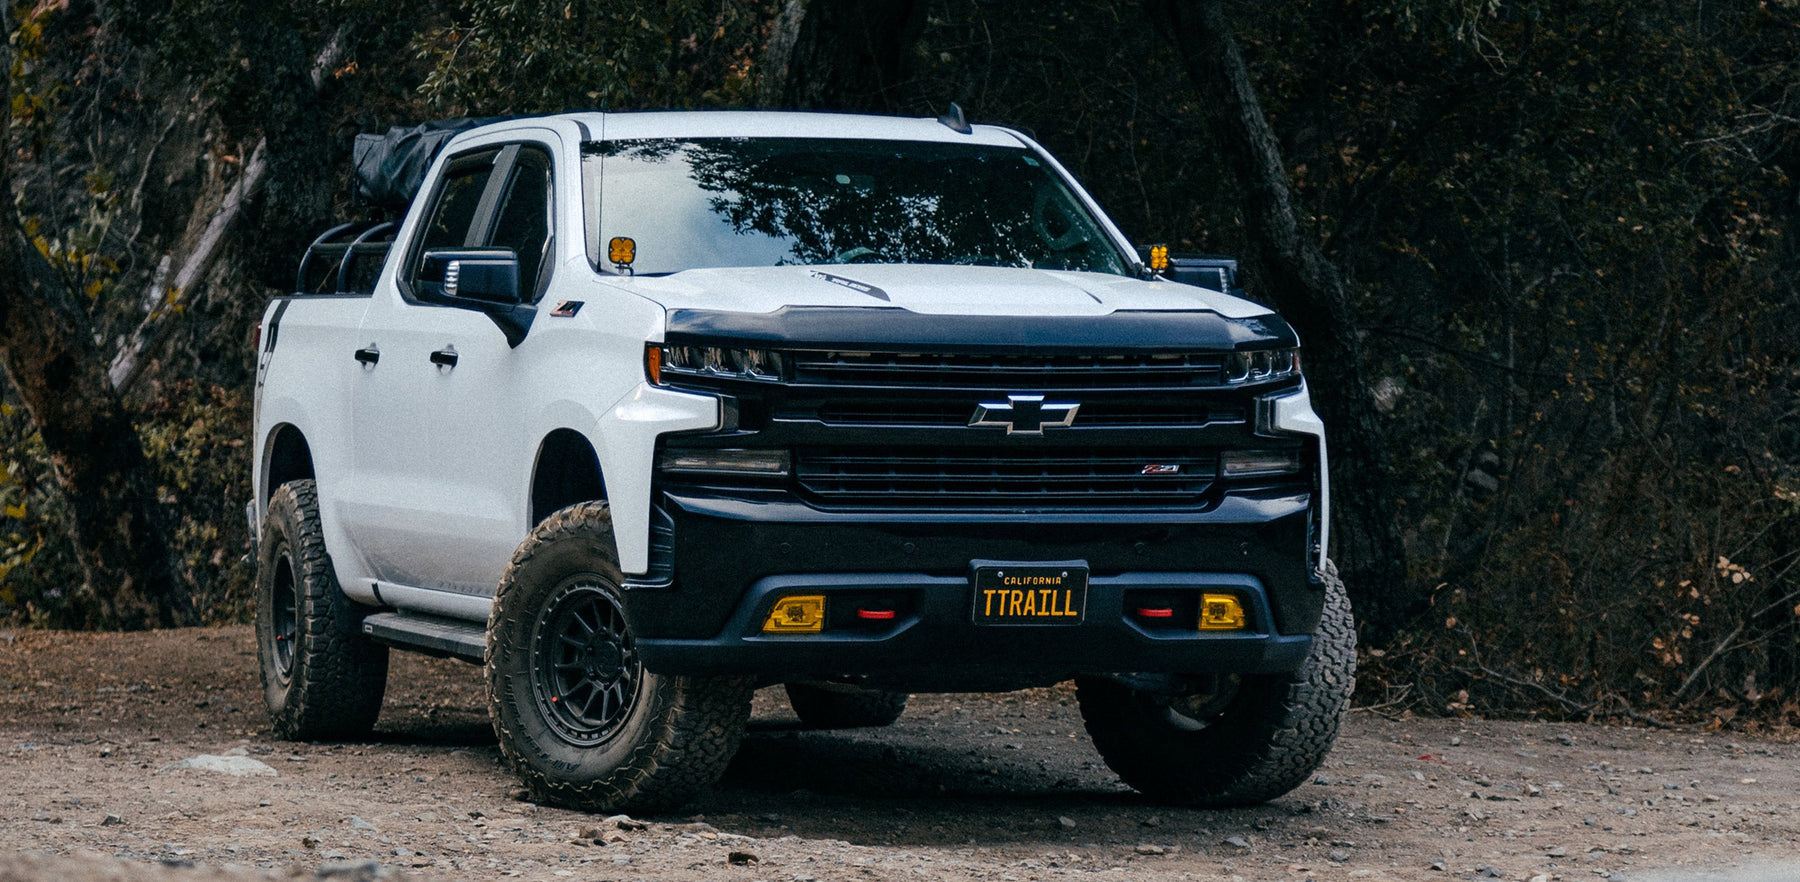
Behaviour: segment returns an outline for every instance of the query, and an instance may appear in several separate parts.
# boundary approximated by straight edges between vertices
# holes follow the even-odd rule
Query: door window
[[[450,170],[426,230],[423,245],[424,250],[464,246],[480,204],[482,196],[493,170],[493,154],[489,153],[466,161],[460,160]]]
[[[487,244],[492,247],[511,248],[519,258],[520,292],[528,303],[536,299],[544,272],[548,268],[550,253],[551,181],[549,156],[538,148],[523,147],[518,150],[513,167],[512,179]]]
[[[445,248],[510,248],[519,260],[520,291],[527,303],[535,300],[550,262],[552,192],[549,152],[537,146],[511,145],[504,148],[485,150],[453,159],[410,260],[406,279],[412,294],[430,302],[442,291],[442,280],[421,278],[420,272],[426,251]]]
[[[442,280],[421,280],[418,276],[425,252],[434,249],[463,247],[472,244],[469,237],[481,215],[484,200],[500,151],[488,150],[454,159],[439,190],[418,246],[410,256],[407,280],[414,292],[429,298],[442,292]]]

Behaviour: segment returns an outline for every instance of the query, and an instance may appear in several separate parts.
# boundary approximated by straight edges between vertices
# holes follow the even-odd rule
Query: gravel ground
[[[273,741],[258,693],[251,631],[234,627],[131,634],[0,633],[0,750],[9,800],[0,805],[0,879],[200,880],[260,878],[398,879],[753,880],[1351,880],[1483,879],[1776,880],[1800,880],[1800,745],[1738,734],[1466,719],[1391,719],[1354,712],[1335,751],[1311,783],[1266,806],[1221,812],[1151,805],[1119,784],[1089,745],[1068,687],[999,695],[916,696],[897,725],[876,731],[803,731],[774,689],[759,694],[751,734],[719,789],[679,816],[606,818],[522,803],[494,745],[475,667],[397,654],[381,723],[371,740],[338,745]]]

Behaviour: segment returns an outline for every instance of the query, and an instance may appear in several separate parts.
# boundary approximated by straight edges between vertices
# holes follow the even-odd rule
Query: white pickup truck
[[[909,692],[1006,690],[1074,680],[1084,720],[1102,756],[1127,783],[1154,798],[1198,806],[1267,801],[1305,781],[1330,748],[1353,686],[1354,629],[1342,586],[1326,558],[1328,485],[1323,429],[1311,406],[1292,329],[1264,307],[1230,294],[1235,263],[1141,255],[1052,156],[1022,133],[961,120],[715,111],[711,113],[574,113],[490,122],[388,156],[420,182],[400,223],[339,226],[308,250],[295,295],[274,301],[259,324],[254,467],[258,645],[267,702],[279,736],[296,739],[356,738],[378,718],[391,646],[482,663],[501,749],[537,800],[598,810],[672,807],[712,785],[738,747],[753,688],[783,683],[801,720],[816,726],[884,725],[897,718]]]

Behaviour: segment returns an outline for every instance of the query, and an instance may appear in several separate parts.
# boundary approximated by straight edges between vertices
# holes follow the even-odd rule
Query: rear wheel
[[[712,785],[735,753],[749,715],[751,684],[747,679],[661,676],[644,669],[620,602],[620,575],[607,505],[589,501],[563,509],[539,525],[519,548],[499,585],[489,626],[485,669],[492,716],[503,754],[535,800],[593,811],[654,810],[678,806]]]
[[[314,480],[292,481],[277,489],[271,498],[258,548],[256,634],[265,699],[277,737],[293,740],[326,740],[356,738],[368,733],[378,718],[385,687],[389,651],[360,633],[365,610],[345,596],[337,583],[320,525]]]
[[[1208,687],[1177,696],[1137,690],[1111,679],[1088,677],[1077,679],[1078,702],[1086,727],[1104,760],[1128,785],[1154,799],[1178,804],[1202,806],[1237,806],[1261,803],[1284,794],[1305,782],[1331,749],[1354,687],[1355,635],[1350,606],[1334,569],[1328,567],[1324,613],[1307,660],[1299,671],[1286,675],[1226,676],[1197,680]]]
[[[823,683],[788,683],[785,687],[792,708],[804,725],[820,729],[837,729],[887,726],[895,722],[905,709],[908,693],[864,688],[845,684]]]

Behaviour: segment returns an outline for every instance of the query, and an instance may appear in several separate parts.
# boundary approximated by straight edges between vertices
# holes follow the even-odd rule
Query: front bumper
[[[665,584],[629,583],[624,609],[648,669],[667,674],[748,674],[787,680],[858,676],[937,685],[1005,679],[1051,682],[1082,672],[1271,673],[1296,670],[1305,660],[1324,596],[1307,555],[1310,494],[1272,488],[1264,493],[1239,491],[1205,512],[1140,511],[985,515],[820,511],[777,492],[760,499],[664,493],[675,578]],[[1084,561],[1091,571],[1086,614],[1076,626],[995,626],[974,624],[970,565],[973,560]],[[899,613],[891,620],[866,622],[834,613],[821,634],[765,636],[760,629],[778,597],[789,594],[824,594],[829,608],[847,610],[872,597]],[[1204,591],[1226,591],[1238,595],[1249,615],[1243,631],[1211,632],[1144,619],[1133,612],[1145,602],[1187,604]]]

